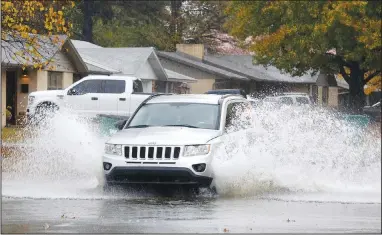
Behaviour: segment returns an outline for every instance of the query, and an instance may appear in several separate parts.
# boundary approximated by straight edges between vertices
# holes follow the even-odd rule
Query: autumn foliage
[[[22,1],[1,1],[1,33],[3,56],[2,62],[15,63],[25,66],[33,66],[36,68],[41,68],[48,64],[52,59],[52,55],[46,51],[54,47],[58,49],[62,46],[65,36],[70,36],[70,32],[72,25],[69,20],[65,18],[65,12],[69,9],[75,6],[75,2],[66,0],[49,1],[45,0],[33,1],[26,0]]]
[[[251,50],[255,53],[254,60],[259,64],[276,66],[280,69],[293,75],[300,75],[307,72],[314,72],[323,71],[340,75],[349,85],[351,105],[361,107],[363,103],[365,92],[369,93],[380,84],[382,42],[381,38],[382,24],[381,20],[382,6],[381,1],[232,1],[226,9],[228,19],[225,26],[231,34],[245,40],[249,35],[253,38]],[[364,92],[363,88],[366,84],[370,87]]]

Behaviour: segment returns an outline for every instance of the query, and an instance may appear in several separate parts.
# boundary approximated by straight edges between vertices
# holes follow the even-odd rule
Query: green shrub
[[[8,109],[6,109],[6,120],[8,121],[12,118],[12,114],[10,110]]]

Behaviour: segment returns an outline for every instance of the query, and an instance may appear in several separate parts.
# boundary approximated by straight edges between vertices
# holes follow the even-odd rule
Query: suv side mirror
[[[119,130],[119,131],[123,129],[123,128],[127,122],[129,120],[122,120],[118,121],[114,124],[115,128]]]
[[[67,95],[76,95],[77,92],[76,91],[74,88],[70,88],[72,89],[69,89]]]

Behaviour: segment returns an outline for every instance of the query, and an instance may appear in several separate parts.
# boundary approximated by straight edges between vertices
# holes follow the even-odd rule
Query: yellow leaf
[[[40,11],[44,11],[45,9],[46,8],[42,7],[41,6]]]
[[[61,17],[63,14],[63,12],[62,11],[58,11],[58,13]]]
[[[26,39],[28,36],[29,35],[25,32],[22,32],[21,35],[22,38]]]

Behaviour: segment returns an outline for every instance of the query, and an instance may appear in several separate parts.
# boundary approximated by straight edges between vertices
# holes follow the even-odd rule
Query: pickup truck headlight
[[[184,153],[183,155],[186,156],[190,156],[205,155],[209,153],[210,151],[210,145],[187,145],[189,146],[185,146]]]
[[[107,144],[105,146],[105,152],[106,154],[117,155],[122,155],[122,147],[121,145]]]
[[[28,99],[28,103],[31,104],[32,104],[35,98],[34,96],[29,96]]]

